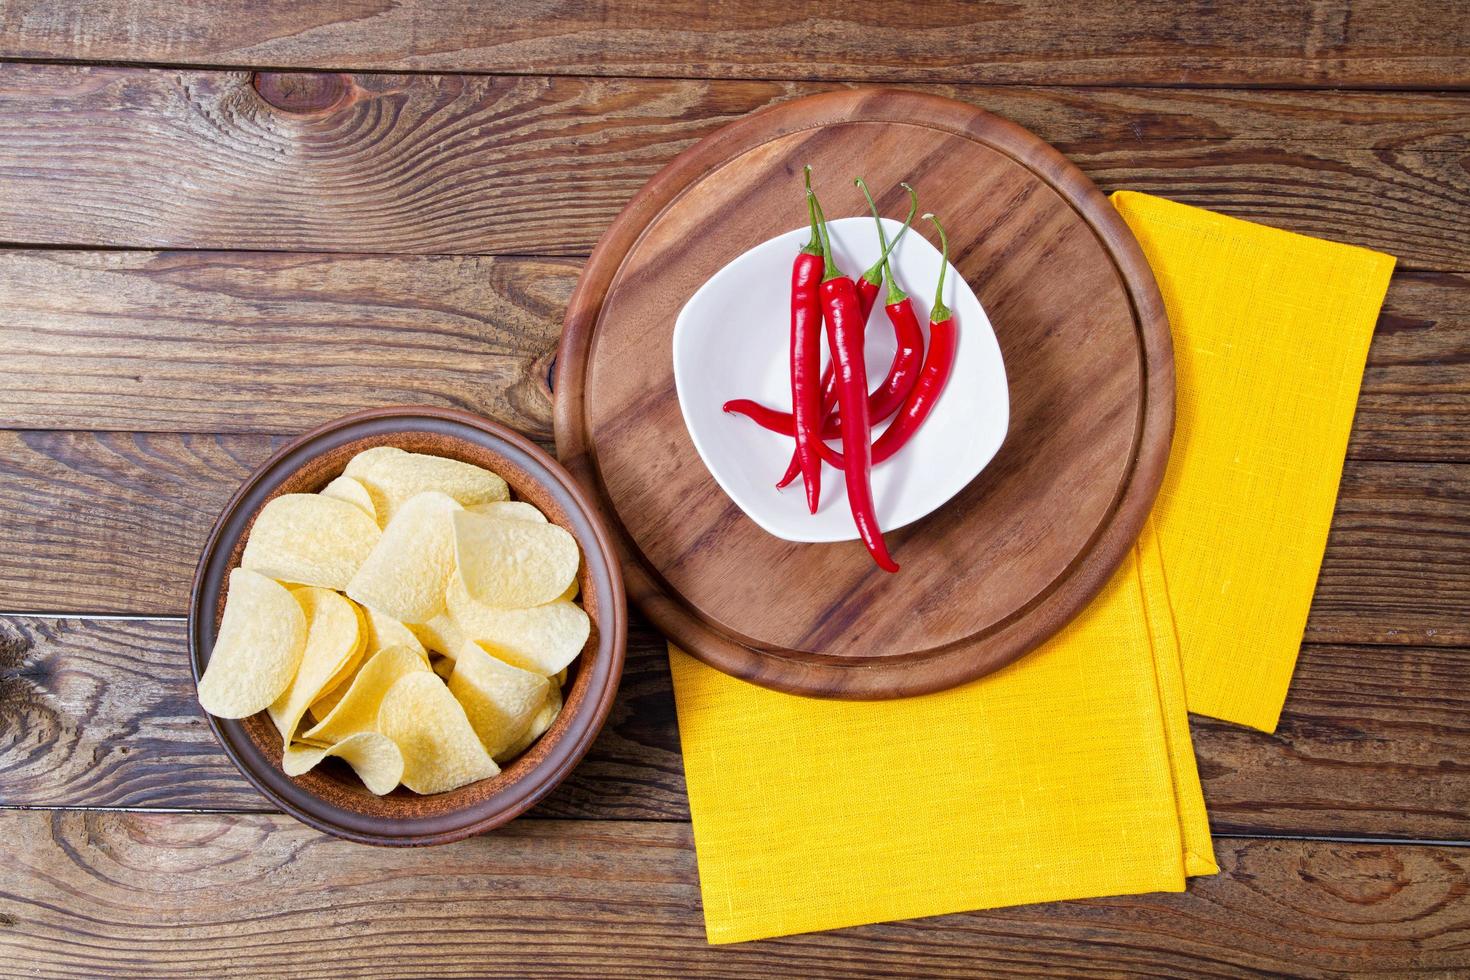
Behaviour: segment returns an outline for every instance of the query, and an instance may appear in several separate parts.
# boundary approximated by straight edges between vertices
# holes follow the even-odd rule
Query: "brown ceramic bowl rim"
[[[595,544],[591,549],[583,542],[585,568],[606,594],[597,629],[599,652],[587,674],[589,710],[571,714],[545,758],[516,780],[478,803],[434,815],[402,819],[355,812],[331,805],[293,780],[250,739],[241,720],[223,719],[204,713],[219,743],[244,777],[274,805],[317,830],[362,843],[395,846],[427,845],[452,842],[499,827],[526,811],[556,787],[583,757],[607,720],[622,673],[626,646],[626,603],[621,571],[605,527],[578,484],[558,462],[519,433],[487,419],[458,409],[415,406],[396,406],[356,412],[316,427],[275,452],[253,472],[226,504],[208,536],[192,584],[188,625],[190,664],[196,687],[207,659],[204,652],[215,629],[216,597],[227,573],[232,549],[252,518],[262,499],[311,460],[338,446],[366,437],[403,432],[427,432],[492,444],[495,451],[517,462],[541,483],[558,487]]]

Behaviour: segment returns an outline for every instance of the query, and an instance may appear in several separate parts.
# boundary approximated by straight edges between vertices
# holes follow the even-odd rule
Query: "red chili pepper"
[[[944,307],[936,307],[946,313],[946,318],[937,322],[931,321],[929,347],[915,385],[905,400],[898,416],[873,445],[872,465],[876,466],[891,458],[909,439],[926,418],[944,387],[951,372],[957,345],[957,333],[953,319]],[[753,403],[743,412],[763,427],[787,436],[795,435],[790,414]],[[844,459],[841,453],[822,442],[818,451],[824,461],[839,469],[844,468]],[[829,434],[824,426],[823,439],[836,438],[837,432]]]
[[[901,406],[922,360],[923,336],[906,295],[896,282],[890,266],[891,252],[907,232],[917,211],[917,194],[908,183],[899,184],[910,194],[910,210],[899,234],[890,247],[876,205],[863,179],[859,177],[855,181],[869,203],[877,228],[882,251],[879,258],[857,283],[864,318],[868,317],[876,300],[878,285],[886,275],[889,288],[885,309],[895,330],[896,348],[894,360],[884,381],[869,395],[870,420],[875,423],[886,419]],[[833,376],[833,364],[829,361],[822,378],[824,438],[835,438],[837,434],[835,384]],[[895,310],[894,305],[902,305],[903,309]],[[789,478],[777,487],[790,483]]]
[[[891,270],[891,249],[886,240],[877,208],[862,177],[854,181],[862,191],[870,206],[883,248],[883,253],[880,259],[888,284],[885,310],[894,329],[897,346],[894,359],[884,380],[869,397],[870,419],[875,422],[886,419],[898,409],[913,386],[923,357],[924,339],[909,297],[899,285]],[[895,247],[909,227],[917,209],[917,195],[909,185],[901,184],[910,193],[911,207],[902,230],[893,243]]]
[[[770,409],[752,400],[738,399],[726,403],[724,411],[746,415],[762,427],[791,436],[794,432],[794,420],[789,414]],[[823,438],[835,438],[839,432],[835,414],[837,403],[835,369],[835,361],[829,360],[823,370],[820,391]],[[865,325],[876,300],[877,288],[865,289],[866,279],[860,279],[858,287],[859,311]],[[784,489],[792,482],[800,471],[800,456],[794,449],[788,468],[776,485],[777,489]]]
[[[938,230],[942,242],[943,261],[930,318],[929,348],[916,384],[907,397],[897,418],[872,446],[871,463],[876,465],[889,459],[905,445],[926,419],[943,390],[951,373],[957,346],[957,331],[951,310],[943,303],[943,286],[948,264],[947,237],[938,220],[930,213],[925,218],[933,222]],[[837,468],[844,468],[844,456],[822,443],[821,448],[823,459]]]
[[[899,568],[889,555],[876,517],[870,481],[871,455],[866,368],[863,346],[863,327],[857,290],[853,280],[842,274],[833,260],[824,214],[818,202],[817,209],[826,273],[819,288],[837,381],[838,400],[842,416],[842,439],[845,461],[844,473],[849,504],[859,535],[877,564],[886,571],[896,572]]]
[[[882,282],[874,283],[867,279],[867,273],[858,279],[856,285],[861,313],[870,314],[875,304]],[[835,399],[835,378],[830,361],[823,375],[824,386],[824,394],[831,394]],[[827,378],[834,378],[832,382],[828,383]]]
[[[917,210],[917,195],[907,183],[901,184],[910,194],[911,207],[902,229],[891,245],[887,241],[877,209],[864,182],[859,178],[857,183],[867,197],[877,223],[882,253],[871,269],[857,283],[861,314],[865,325],[878,290],[869,277],[875,273],[880,282],[886,273],[889,285],[886,312],[894,328],[897,345],[893,362],[885,379],[869,396],[870,422],[881,422],[897,411],[914,382],[922,360],[923,336],[910,302],[893,277],[890,262],[891,252],[908,230]],[[763,427],[788,436],[795,434],[796,426],[793,414],[774,410],[748,399],[736,399],[725,403],[724,411],[746,415]],[[822,376],[822,439],[838,438],[840,432],[836,409],[834,361],[829,361]],[[777,485],[778,489],[788,486],[802,470],[799,446],[793,454],[787,470]]]
[[[836,407],[837,402],[834,364],[830,359],[825,366],[821,378],[821,389],[823,416],[828,416]],[[877,298],[878,286],[871,285],[866,278],[858,280],[858,295],[861,315],[866,318],[870,315]]]
[[[814,515],[818,508],[820,493],[821,461],[818,448],[822,416],[821,393],[816,381],[819,374],[822,312],[818,286],[822,277],[824,265],[815,201],[810,189],[810,165],[804,169],[807,189],[807,203],[811,228],[811,240],[801,248],[793,263],[791,282],[790,372],[796,452],[795,457],[803,478],[809,510]]]

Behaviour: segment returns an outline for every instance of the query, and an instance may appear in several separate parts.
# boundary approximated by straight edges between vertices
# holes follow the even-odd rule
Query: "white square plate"
[[[789,341],[791,265],[810,232],[805,226],[759,244],[732,261],[701,286],[680,311],[673,334],[674,376],[684,420],[699,454],[718,484],[754,522],[774,536],[799,543],[857,540],[840,471],[824,465],[819,511],[809,514],[800,477],[782,492],[774,488],[790,461],[793,439],[760,428],[746,417],[723,412],[725,401],[748,397],[784,411],[790,411]],[[945,281],[946,302],[954,312],[959,336],[951,379],[922,427],[893,458],[873,468],[872,482],[879,523],[885,531],[905,526],[936,510],[973,480],[997,454],[1008,428],[1009,400],[1004,366],[992,326],[973,291],[951,264]],[[927,340],[928,315],[943,256],[915,227],[896,246],[889,260],[900,286],[909,292]],[[829,222],[834,255],[843,270],[856,278],[882,253],[873,219],[855,216]],[[870,389],[883,379],[895,353],[894,333],[883,308],[886,283],[868,323],[865,348]],[[885,232],[891,239],[903,226],[884,218]],[[874,427],[874,439],[887,426]]]

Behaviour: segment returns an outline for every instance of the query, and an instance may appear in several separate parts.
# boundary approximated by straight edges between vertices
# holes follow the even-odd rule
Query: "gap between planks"
[[[100,253],[126,255],[171,254],[226,255],[243,253],[252,254],[298,256],[328,255],[346,257],[359,256],[381,260],[476,259],[492,259],[508,261],[537,261],[556,260],[586,262],[591,257],[591,252],[543,252],[507,251],[441,252],[377,251],[370,252],[313,248],[309,250],[249,247],[207,248],[185,246],[177,247],[143,247],[132,245],[85,244],[13,241],[0,241],[0,253],[17,252]],[[1393,271],[1394,277],[1403,274],[1470,275],[1470,269],[1452,268],[1415,264],[1410,260],[1398,259]],[[1458,151],[1425,151],[1463,157]]]
[[[235,808],[201,808],[122,806],[0,804],[0,812],[105,813],[122,813],[148,816],[174,814],[209,817],[256,816],[287,816],[284,812],[267,807],[255,809]],[[1311,842],[1315,843],[1470,848],[1470,839],[1442,839],[1381,836],[1296,834],[1265,831],[1247,833],[1211,831],[1213,840],[1275,840]],[[534,809],[518,819],[558,822],[640,824],[666,826],[671,824],[692,825],[690,820],[677,818],[661,819],[608,816],[589,817],[557,814],[539,814]]]
[[[777,75],[733,74],[721,75],[625,73],[611,70],[596,74],[585,71],[529,70],[522,69],[384,68],[361,65],[342,65],[305,67],[201,61],[163,61],[91,59],[64,59],[53,57],[2,56],[0,63],[56,67],[112,68],[166,71],[207,71],[293,74],[297,75],[360,74],[407,77],[416,76],[614,79],[628,81],[695,82],[805,83],[865,87],[928,85],[1091,89],[1095,90],[1144,89],[1176,91],[1199,90],[1203,91],[1236,90],[1265,93],[1325,92],[1400,93],[1453,96],[1470,93],[1470,83],[1453,87],[1404,84],[1343,84],[1330,82],[1254,85],[1244,78],[1226,82],[1193,81],[1185,82],[1142,81],[1136,79],[1120,82],[1050,82],[1042,80],[995,80],[972,82],[924,77],[900,80],[862,78],[838,75]]]
[[[164,623],[186,623],[189,617],[181,615],[168,615],[97,613],[82,611],[63,611],[7,610],[0,607],[0,618],[63,619],[71,620]],[[1397,648],[1404,646],[1399,642],[1355,638],[1348,646]],[[1301,647],[1330,647],[1343,646],[1343,642],[1307,640],[1303,639]],[[1470,646],[1453,644],[1436,648],[1445,651],[1470,650]],[[1392,460],[1388,463],[1408,463],[1403,460]],[[1470,463],[1455,463],[1449,465],[1470,466]],[[56,809],[51,807],[37,807],[36,809]],[[0,809],[9,808],[0,803]],[[1235,836],[1260,836],[1256,835],[1230,835]]]

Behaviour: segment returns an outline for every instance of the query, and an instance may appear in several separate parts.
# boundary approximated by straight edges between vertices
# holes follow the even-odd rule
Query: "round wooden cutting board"
[[[1163,475],[1173,425],[1173,362],[1167,319],[1150,270],[1128,229],[1098,190],[1054,149],[1016,125],[966,104],[901,90],[847,90],[799,100],[749,116],[693,146],[650,181],[601,238],[570,303],[555,374],[555,428],[559,457],[597,501],[621,551],[629,597],[681,648],[723,671],[768,687],[815,696],[866,699],[906,696],[951,687],[1003,667],[1054,634],[1100,590],[1143,526]],[[793,544],[764,533],[722,492],[700,459],[685,428],[672,377],[671,337],[677,314],[695,289],[744,250],[805,222],[799,172],[812,163],[828,218],[868,213],[851,177],[865,176],[886,214],[904,213],[904,179],[916,185],[923,206],[944,215],[954,263],[980,298],[995,328],[1010,383],[1011,427],[998,457],[965,489],[931,516],[887,536],[901,571],[892,576],[877,569],[860,543]],[[773,479],[787,460],[772,459]]]

